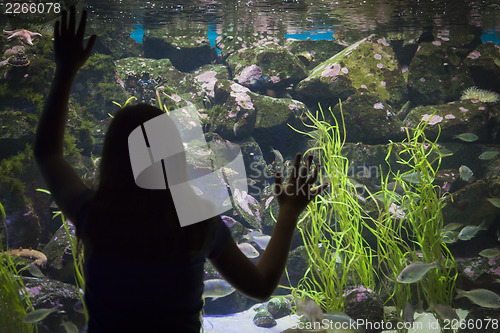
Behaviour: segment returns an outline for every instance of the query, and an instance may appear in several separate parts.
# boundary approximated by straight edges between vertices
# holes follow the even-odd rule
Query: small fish
[[[67,320],[63,320],[62,319],[61,326],[63,326],[66,332],[67,333],[78,333],[79,331],[78,327],[72,322]]]
[[[464,226],[464,224],[462,223],[458,223],[454,222],[456,223],[450,223],[446,225],[443,227],[443,231],[451,231],[455,230]]]
[[[443,232],[441,234],[441,238],[444,243],[449,244],[455,243],[458,239],[458,237],[459,231],[455,230],[443,230]]]
[[[458,235],[459,240],[464,240],[464,241],[472,239],[476,235],[478,231],[483,230],[487,230],[486,225],[485,226],[486,221],[483,221],[480,225],[476,226],[474,225],[470,225],[463,228]]]
[[[486,151],[479,155],[479,159],[484,160],[490,160],[496,157],[499,153],[498,151]]]
[[[229,295],[235,291],[234,287],[233,287],[226,281],[222,279],[210,279],[204,281],[204,288],[202,296],[204,298],[211,297],[213,301],[219,298],[224,297]]]
[[[239,127],[239,125],[237,121],[233,126],[233,131],[235,138],[237,135],[237,131]]]
[[[465,181],[469,181],[473,175],[473,173],[471,169],[464,165],[461,165],[459,169],[460,177]]]
[[[44,319],[52,313],[60,310],[59,306],[54,306],[56,307],[48,308],[42,308],[34,310],[26,314],[27,315],[23,318],[23,322],[28,323],[35,323]]]
[[[73,306],[73,310],[79,313],[84,314],[85,312],[83,303],[81,299],[80,298]]]
[[[308,321],[312,323],[317,322],[321,322],[323,319],[323,312],[320,306],[316,304],[317,303],[310,299],[304,300],[300,299],[296,299],[297,313],[297,314],[304,315],[307,319]]]
[[[415,310],[412,304],[408,301],[403,312],[403,319],[405,323],[413,323],[414,321],[414,316]]]
[[[463,134],[456,135],[455,138],[457,138],[463,141],[468,142],[473,142],[477,140],[478,140],[479,137],[476,134],[472,133],[461,133]]]
[[[279,163],[283,163],[284,160],[282,155],[278,150],[274,149],[271,146],[270,150],[275,156],[275,161]]]
[[[500,198],[496,197],[494,198],[489,198],[485,199],[487,200],[493,205],[498,208],[500,208]]]
[[[440,319],[444,321],[448,321],[459,320],[459,317],[454,309],[448,305],[437,304],[431,303],[429,308],[427,311],[433,312],[437,314],[440,318]]]
[[[493,258],[499,256],[500,256],[500,250],[496,248],[489,248],[491,249],[486,249],[481,251],[479,254],[480,255],[486,258]]]
[[[328,332],[357,332],[360,327],[358,327],[358,325],[357,321],[353,319],[343,312],[334,312],[332,313],[327,313],[323,314],[323,319],[327,321],[329,322],[327,323],[333,323],[332,327],[347,327],[350,329],[345,329],[333,330],[335,331],[328,330]],[[337,325],[334,323],[341,323],[340,325],[338,324]],[[343,323],[347,323],[345,324],[341,324]],[[307,330],[304,332],[308,332]],[[313,332],[315,331],[310,331]]]
[[[234,218],[224,215],[220,215],[220,216],[222,220],[228,228],[230,228],[236,224],[237,222]]]
[[[416,282],[421,281],[430,269],[438,268],[438,261],[436,261],[429,263],[415,262],[409,265],[403,269],[397,278],[397,282],[408,284]]]
[[[402,179],[408,182],[416,184],[420,184],[420,177],[418,172],[411,172],[413,173],[409,173],[401,175],[401,179]]]
[[[44,273],[42,273],[40,269],[36,264],[32,263],[27,266],[27,269],[32,276],[40,278],[44,278],[46,277]]]
[[[260,232],[253,231],[249,233],[243,236],[243,237],[249,241],[253,241],[254,242],[263,250],[265,250],[271,238],[271,236],[260,233]]]
[[[245,256],[249,258],[255,258],[259,257],[260,254],[259,253],[251,244],[247,243],[241,243],[236,245],[238,246],[238,247]]]
[[[493,292],[489,290],[485,289],[475,289],[468,291],[464,291],[456,288],[457,294],[456,298],[466,297],[474,303],[482,307],[487,308],[500,308],[500,296]]]

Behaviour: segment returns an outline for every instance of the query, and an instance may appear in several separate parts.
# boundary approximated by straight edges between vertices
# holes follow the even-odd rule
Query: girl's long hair
[[[184,227],[180,227],[170,190],[150,190],[141,188],[135,184],[130,161],[128,145],[128,135],[137,127],[146,121],[163,114],[160,109],[146,104],[138,104],[123,108],[116,113],[106,133],[99,170],[99,184],[94,196],[84,211],[88,212],[80,230],[76,230],[84,241],[87,250],[97,254],[122,256],[144,260],[150,259],[154,260],[193,253],[202,249],[206,243],[213,227],[214,219],[208,220]]]

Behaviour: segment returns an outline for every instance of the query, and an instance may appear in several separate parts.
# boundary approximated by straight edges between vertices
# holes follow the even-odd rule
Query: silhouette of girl
[[[138,187],[135,183],[131,167],[128,148],[128,137],[132,130],[146,121],[162,114],[162,110],[143,104],[126,107],[117,112],[106,133],[100,166],[99,181],[96,191],[87,187],[63,156],[63,142],[70,91],[77,72],[90,56],[97,35],[92,35],[85,46],[83,42],[86,23],[87,11],[83,13],[79,24],[76,28],[75,10],[72,6],[69,15],[64,10],[60,21],[55,23],[54,40],[56,67],[54,80],[38,125],[34,149],[35,158],[46,184],[58,206],[75,225],[78,237],[83,240],[85,252],[85,300],[89,315],[88,332],[200,332],[203,284],[203,265],[207,257],[223,278],[240,292],[252,298],[263,301],[273,293],[283,274],[298,217],[313,197],[322,191],[328,184],[313,187],[320,167],[311,168],[312,155],[301,165],[301,154],[296,154],[290,179],[283,185],[281,174],[275,174],[276,197],[280,207],[276,225],[269,244],[256,264],[252,263],[238,248],[220,217],[213,218],[185,227],[180,226],[169,190],[149,190]]]

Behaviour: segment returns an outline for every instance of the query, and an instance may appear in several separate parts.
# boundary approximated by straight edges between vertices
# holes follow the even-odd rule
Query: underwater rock
[[[256,116],[253,135],[257,142],[264,147],[268,147],[269,142],[273,142],[274,148],[282,152],[284,156],[294,156],[299,146],[304,143],[307,138],[291,129],[290,126],[298,130],[302,131],[306,130],[301,121],[301,117],[309,109],[300,101],[288,98],[273,98],[259,95],[253,100],[256,111]]]
[[[215,99],[215,103],[222,106],[218,108],[219,114],[214,114],[214,131],[219,134],[224,138],[242,138],[250,135],[253,131],[255,124],[256,110],[253,103],[254,99],[261,96],[252,92],[247,88],[239,84],[229,80],[219,80],[215,86],[214,91]]]
[[[282,90],[291,85],[296,84],[307,76],[307,70],[300,60],[284,47],[277,44],[272,41],[265,40],[255,44],[250,48],[243,48],[230,55],[226,60],[235,78],[240,77],[251,65],[260,68],[262,78],[266,78],[268,84],[263,90],[271,89],[276,90]]]
[[[496,219],[500,214],[499,210],[490,203],[487,199],[490,194],[496,194],[500,193],[500,183],[498,178],[485,178],[468,185],[446,197],[444,201],[444,206],[442,211],[445,224],[455,222],[463,223],[465,225],[477,225],[485,220],[487,226],[494,224]]]
[[[32,208],[28,206],[18,211],[13,212],[9,212],[8,207],[2,202],[7,213],[6,220],[8,239],[8,246],[12,249],[18,249],[20,246],[26,249],[31,248],[35,248],[38,246],[40,230],[40,226],[38,217],[35,213]],[[3,225],[0,230],[4,230]]]
[[[54,280],[27,277],[23,277],[23,281],[30,296],[30,299],[35,309],[46,308],[50,308],[54,306],[61,306],[63,313],[55,312],[37,324],[39,333],[46,333],[59,332],[60,326],[63,319],[71,321],[81,330],[85,324],[85,315],[74,310],[74,306],[80,299],[77,287],[73,284],[69,284]]]
[[[98,35],[92,51],[99,53],[112,56],[114,59],[118,59],[130,57],[142,57],[144,53],[142,45],[136,42],[130,35],[130,30],[126,27],[116,24],[118,25],[109,25],[107,29],[101,30],[93,29],[93,26],[87,26],[88,34],[96,34]]]
[[[291,301],[291,297],[274,297],[268,302],[267,303],[267,309],[274,319],[278,319],[288,315],[290,315],[291,311],[290,309],[291,305],[290,303]]]
[[[460,325],[457,332],[460,333],[498,333],[498,326],[490,324],[494,323],[498,323],[500,320],[500,309],[491,309],[483,308],[478,306],[474,306],[469,312],[466,317],[462,322],[465,323],[472,323],[468,325]]]
[[[146,30],[143,39],[144,56],[148,58],[158,59],[167,58],[171,61],[173,66],[181,72],[189,72],[202,65],[211,63],[216,57],[216,51],[210,47],[208,38],[206,25],[198,24],[191,22],[190,27],[176,27],[175,29],[159,28]]]
[[[408,96],[413,105],[443,104],[458,99],[464,89],[474,85],[467,66],[451,47],[435,42],[422,42],[418,47],[416,53],[411,62],[409,67],[408,82]]]
[[[419,122],[429,120],[429,124],[425,131],[426,137],[431,140],[435,140],[440,131],[439,141],[457,141],[454,136],[464,133],[476,133],[479,137],[477,142],[488,143],[492,143],[498,140],[500,119],[500,106],[497,104],[482,103],[477,100],[459,100],[445,104],[418,106],[410,111],[403,122],[404,126],[412,128],[416,126]]]
[[[500,46],[490,42],[481,44],[467,55],[464,61],[468,66],[472,77],[474,79],[475,85],[483,89],[492,90],[500,94]]]
[[[386,102],[382,100],[377,96],[371,94],[361,93],[352,96],[346,101],[342,103],[343,115],[345,123],[346,139],[349,142],[361,142],[367,144],[374,144],[387,143],[389,140],[396,141],[402,140],[407,134],[403,131],[403,124],[395,115],[395,110]],[[336,105],[333,109],[334,114],[337,119],[341,119],[340,112],[340,106]]]
[[[339,43],[339,42],[332,40],[301,40],[290,38],[288,38],[285,44],[285,47],[302,61],[308,70],[311,70],[319,64],[343,50],[346,46]]]
[[[391,47],[385,39],[372,35],[351,45],[314,68],[306,79],[302,80],[297,86],[296,93],[306,103],[316,104],[320,101],[328,105],[334,105],[338,103],[338,99],[344,100],[356,93],[369,92],[378,96],[380,100],[386,102],[397,109],[407,100],[407,89],[397,60]]]
[[[224,33],[216,38],[215,42],[216,46],[221,52],[222,58],[226,59],[230,55],[241,49],[250,49],[268,43],[283,44],[283,38],[280,36],[269,31],[264,31],[258,32],[251,29],[248,31],[239,31],[236,33]]]
[[[68,236],[62,224],[59,229],[55,233],[49,242],[43,247],[42,252],[46,253],[47,257],[47,274],[51,277],[60,281],[68,283],[74,283],[75,279],[74,274],[73,261],[71,251],[73,250],[69,245]],[[72,223],[68,223],[68,229],[73,236],[75,235],[75,228]]]
[[[254,324],[259,327],[264,327],[268,328],[276,326],[277,323],[270,312],[264,309],[260,309],[256,314],[253,319]]]
[[[347,291],[347,295],[344,300],[345,309],[345,313],[353,319],[358,320],[362,319],[366,323],[381,323],[384,319],[384,308],[383,303],[378,294],[360,285],[358,288],[352,289]],[[373,328],[363,328],[363,331],[367,333],[376,333],[381,332],[382,328],[371,327]]]
[[[126,94],[117,82],[115,76],[116,67],[113,58],[110,56],[99,54],[93,54],[83,66],[76,77],[72,92],[72,97],[78,101],[79,105],[86,105],[77,113],[84,114],[90,117],[94,117],[93,121],[109,118],[109,114],[113,114],[117,108],[113,101],[123,102],[127,99]]]

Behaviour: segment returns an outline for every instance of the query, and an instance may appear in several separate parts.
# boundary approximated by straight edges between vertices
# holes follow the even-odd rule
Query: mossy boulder
[[[69,283],[74,283],[74,268],[72,251],[77,249],[72,249],[64,226],[61,224],[59,228],[47,244],[43,247],[42,251],[47,257],[47,275],[57,280]],[[75,228],[73,224],[68,223],[68,229],[71,236],[75,238]]]
[[[37,118],[34,114],[22,111],[9,110],[11,111],[0,111],[0,123],[2,124],[0,128],[0,160],[17,154],[25,149],[26,145],[34,140],[35,128],[36,128]]]
[[[76,77],[72,92],[72,96],[71,102],[74,107],[80,110],[80,112],[90,119],[94,119],[101,120],[109,117],[107,113],[113,113],[117,106],[112,101],[121,101],[126,100],[126,96],[123,90],[117,82],[115,75],[116,67],[111,56],[96,54],[90,57],[86,63],[81,69]]]
[[[487,42],[482,44],[468,54],[464,61],[467,66],[469,67],[470,73],[476,85],[483,89],[489,89],[500,93],[500,46],[491,42]]]
[[[137,43],[130,35],[132,32],[131,25],[129,29],[128,28],[120,25],[110,25],[104,30],[95,31],[89,30],[89,33],[94,33],[98,35],[94,46],[93,51],[99,53],[112,56],[114,59],[118,59],[130,57],[142,57],[144,52],[141,44]]]
[[[190,22],[188,26],[178,26],[174,29],[166,28],[150,29],[145,32],[143,40],[144,56],[148,58],[158,59],[167,58],[171,61],[174,67],[183,72],[188,72],[203,65],[211,62],[216,56],[215,50],[210,47],[207,35],[207,27],[200,24],[194,27],[195,23]]]
[[[463,90],[475,84],[470,75],[468,67],[460,57],[456,53],[453,48],[445,45],[440,40],[429,42],[421,42],[409,66],[408,85],[409,98],[413,105],[443,104],[455,100],[459,98]]]
[[[73,322],[81,330],[85,325],[85,314],[75,311],[74,307],[80,300],[78,287],[73,284],[69,284],[54,280],[36,278],[24,277],[23,282],[26,288],[29,293],[30,299],[35,309],[47,308],[51,308],[58,305],[62,311],[58,311],[50,315],[38,323],[38,332],[43,333],[60,332],[61,322],[64,320]]]
[[[277,89],[283,89],[293,84],[296,84],[307,76],[307,70],[301,61],[294,55],[284,47],[266,39],[257,43],[251,48],[242,48],[228,56],[226,60],[235,79],[236,80],[244,81],[243,75],[246,69],[252,66],[257,66],[260,70],[262,78],[267,81],[268,88]]]
[[[468,132],[476,134],[479,138],[477,142],[491,143],[495,141],[498,134],[498,125],[500,122],[500,116],[499,103],[493,104],[483,103],[476,100],[460,100],[445,104],[421,106],[412,109],[407,116],[404,121],[405,126],[412,128],[422,121],[429,121],[428,125],[426,129],[426,135],[429,139],[434,140],[440,131],[440,141],[458,141],[454,136]]]
[[[264,32],[260,32],[248,30],[249,31],[226,32],[216,38],[215,42],[216,46],[221,52],[222,58],[226,58],[233,53],[241,49],[252,48],[260,44],[269,43],[282,44],[282,38],[277,35],[269,34],[265,30]]]
[[[322,102],[326,105],[335,105],[339,99],[344,100],[357,93],[368,92],[379,96],[380,100],[386,102],[392,106],[398,108],[407,100],[407,92],[403,76],[393,50],[384,38],[378,38],[372,35],[353,44],[319,65],[312,70],[309,76],[298,84],[296,91],[301,100],[307,103],[313,103]]]
[[[392,108],[390,104],[379,97],[371,94],[362,93],[351,96],[348,100],[342,103],[343,116],[345,122],[346,140],[349,142],[361,142],[367,144],[374,144],[387,143],[388,140],[397,141],[403,139],[405,135],[403,124],[395,115],[396,111]],[[333,109],[334,115],[340,120],[340,105],[336,105]]]
[[[215,86],[214,91],[214,101],[222,106],[217,115],[212,115],[215,117],[214,126],[214,131],[225,138],[245,137],[251,134],[254,130],[256,115],[256,109],[253,101],[260,96],[250,91],[249,89],[233,81],[227,80],[219,80]]]
[[[318,65],[343,50],[346,46],[336,41],[330,40],[301,40],[290,38],[285,42],[285,47],[302,61],[305,67],[309,70],[311,70]]]

